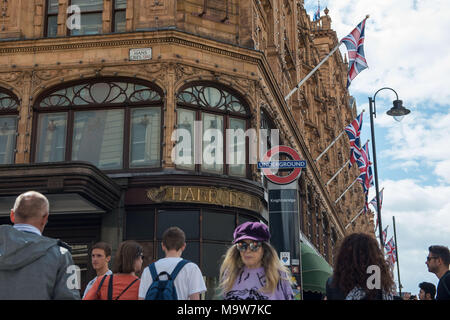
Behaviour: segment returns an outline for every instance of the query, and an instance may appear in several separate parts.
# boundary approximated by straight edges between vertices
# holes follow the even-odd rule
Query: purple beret
[[[258,241],[269,241],[270,237],[270,233],[267,226],[265,224],[258,222],[245,222],[236,228],[233,235],[234,237],[233,243],[236,243],[242,240],[246,239]]]

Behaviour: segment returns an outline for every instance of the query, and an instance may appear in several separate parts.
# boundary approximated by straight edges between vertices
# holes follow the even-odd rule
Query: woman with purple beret
[[[293,300],[293,293],[290,281],[290,273],[288,269],[283,266],[275,249],[269,244],[270,234],[268,228],[265,224],[258,222],[247,222],[240,225],[235,229],[233,244],[226,253],[220,271],[220,288],[223,299],[228,300]]]

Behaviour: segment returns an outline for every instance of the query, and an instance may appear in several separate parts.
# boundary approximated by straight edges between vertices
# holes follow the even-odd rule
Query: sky
[[[366,24],[364,49],[369,68],[364,70],[352,81],[349,91],[356,98],[358,113],[365,109],[361,137],[362,143],[371,138],[368,96],[373,98],[378,89],[389,87],[395,90],[403,104],[411,113],[398,122],[386,114],[396,97],[392,90],[382,90],[376,94],[376,116],[374,120],[378,175],[380,187],[385,189],[382,207],[382,218],[383,230],[388,224],[387,241],[394,235],[393,222],[395,216],[399,260],[400,278],[403,291],[418,295],[418,283],[425,281],[438,285],[438,278],[427,270],[425,263],[429,245],[450,245],[450,32],[450,0],[320,0],[321,16],[325,15],[323,9],[328,6],[333,28],[336,32],[339,40],[351,32],[366,15],[371,15]],[[305,0],[305,7],[311,19],[318,5],[318,0]],[[375,196],[375,187],[369,190],[369,201]],[[395,281],[398,286],[397,265],[394,266]],[[341,45],[340,52],[346,54],[345,45]]]

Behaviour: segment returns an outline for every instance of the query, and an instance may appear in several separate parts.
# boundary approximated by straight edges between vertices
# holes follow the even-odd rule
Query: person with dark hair
[[[0,226],[0,300],[47,300],[80,299],[79,286],[79,281],[70,251],[70,247],[59,240],[46,237],[42,235],[49,217],[49,201],[43,194],[33,191],[28,191],[18,196],[10,213],[10,219],[14,226],[4,225]]]
[[[328,285],[330,291],[331,287],[334,291],[333,295],[327,292],[327,300],[337,299],[354,300],[392,300],[392,295],[394,284],[390,270],[381,250],[376,239],[367,234],[361,233],[355,233],[347,236],[342,240],[335,262],[332,279]],[[375,279],[375,284],[371,281]]]
[[[170,227],[163,233],[161,246],[165,254],[165,258],[160,259],[143,270],[139,292],[139,300],[146,299],[147,294],[152,285],[154,279],[153,275],[160,280],[167,280],[167,274],[172,275],[175,269],[179,270],[173,282],[176,293],[177,300],[200,300],[200,294],[206,291],[206,286],[200,269],[196,264],[182,258],[182,254],[186,247],[185,236],[184,231],[177,227]]]
[[[427,282],[423,282],[419,284],[420,291],[419,294],[419,299],[422,300],[435,300],[436,288],[434,284]]]
[[[112,275],[105,275],[102,277],[98,277],[91,289],[87,293],[83,300],[138,300],[138,295],[140,281],[136,274],[141,270],[143,261],[143,249],[141,245],[135,241],[131,240],[128,240],[121,243],[114,258],[112,273]]]
[[[429,247],[429,252],[426,263],[429,272],[435,273],[439,280],[437,291],[436,300],[450,300],[450,272],[449,268],[450,260],[450,255],[448,247],[444,246],[434,245]]]
[[[234,232],[234,237],[233,244],[227,251],[220,269],[220,282],[221,296],[226,300],[293,300],[293,291],[291,286],[290,271],[282,264],[274,247],[269,243],[270,235],[269,229],[265,224],[258,222],[245,222],[237,227]]]
[[[97,242],[92,246],[91,251],[91,259],[92,265],[97,274],[96,277],[91,280],[87,285],[84,292],[83,297],[84,298],[89,290],[90,290],[98,277],[105,275],[109,275],[113,274],[108,265],[111,259],[111,254],[112,250],[110,245],[105,242]]]

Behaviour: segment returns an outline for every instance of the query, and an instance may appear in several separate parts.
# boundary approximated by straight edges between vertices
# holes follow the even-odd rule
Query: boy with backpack
[[[186,247],[184,231],[177,227],[171,227],[163,233],[162,249],[165,253],[165,258],[160,259],[144,269],[141,278],[139,293],[139,300],[200,300],[200,294],[206,291],[206,287],[199,267],[194,263],[181,258],[182,253]]]

